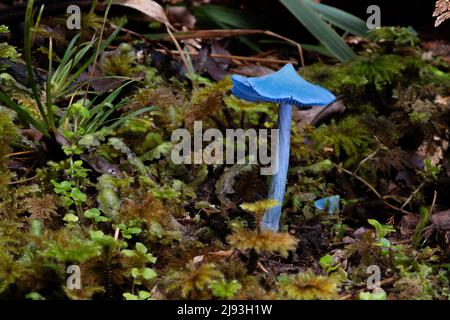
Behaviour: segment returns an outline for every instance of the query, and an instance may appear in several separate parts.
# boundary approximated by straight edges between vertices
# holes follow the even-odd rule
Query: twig
[[[429,216],[431,216],[433,212],[437,198],[437,191],[434,191],[434,193],[432,203],[429,210]]]
[[[356,174],[359,170],[363,164],[369,160],[370,160],[380,151],[378,150],[374,152],[368,156],[360,162],[355,170],[354,169],[354,174]]]
[[[22,152],[17,152],[6,155],[5,157],[8,158],[20,155],[24,155],[31,154],[35,153],[35,151],[20,151]]]
[[[263,272],[267,274],[268,273],[269,273],[267,269],[260,263],[262,262],[258,262],[257,265]]]
[[[171,31],[168,24],[166,24],[166,29],[178,51],[180,56],[183,61],[188,72],[190,76],[190,78],[194,86],[195,86],[195,82],[193,78],[194,72],[194,71],[191,65],[188,60],[188,58],[178,42],[176,38],[172,32]]]
[[[35,176],[33,177],[17,181],[9,182],[8,185],[14,185],[23,183],[31,181],[37,178],[37,176]]]
[[[383,201],[384,205],[396,211],[397,211],[401,212],[405,214],[409,214],[412,212],[407,211],[402,208],[399,208],[388,203],[385,199],[371,184],[366,181],[361,177],[350,171],[346,169],[341,166],[337,166],[337,169],[353,177],[368,187],[379,199]]]
[[[299,63],[298,62],[293,60],[287,60],[268,58],[251,57],[241,56],[232,55],[216,54],[209,54],[209,57],[214,58],[232,60],[237,60],[254,62],[269,63],[282,64],[291,63],[295,65]],[[180,55],[179,51],[177,50],[170,50],[170,54]],[[155,51],[163,52],[167,52],[168,51],[163,49],[159,49]],[[198,53],[189,53],[194,56],[198,56],[200,54]]]
[[[172,40],[172,36],[173,37],[178,40],[201,39],[211,39],[220,38],[241,36],[250,35],[261,35],[261,34],[280,39],[296,47],[300,58],[301,66],[304,67],[304,59],[302,46],[297,42],[293,40],[268,30],[250,29],[251,30],[236,29],[228,30],[214,29],[212,30],[203,30],[183,32],[178,32],[170,34],[161,38],[157,38],[149,36],[146,37],[151,40]]]
[[[283,40],[297,47],[298,53],[300,58],[301,66],[304,67],[305,67],[303,52],[302,46],[298,43],[293,40],[290,39],[273,32],[269,31],[265,31],[264,34]]]
[[[408,205],[409,203],[410,202],[411,202],[414,197],[421,189],[424,185],[426,183],[422,182],[420,186],[413,192],[412,192],[410,196],[401,207],[401,209],[402,209]]]
[[[362,178],[356,174],[346,169],[341,166],[338,166],[338,170],[339,170],[350,175],[361,182],[365,185],[379,198],[383,200],[383,198],[379,192],[369,183]]]

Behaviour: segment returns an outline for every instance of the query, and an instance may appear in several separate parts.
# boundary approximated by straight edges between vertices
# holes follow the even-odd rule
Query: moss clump
[[[311,270],[308,271],[294,275],[282,275],[278,278],[281,294],[289,299],[300,300],[327,300],[337,298],[337,293],[338,281],[332,277],[317,275]]]

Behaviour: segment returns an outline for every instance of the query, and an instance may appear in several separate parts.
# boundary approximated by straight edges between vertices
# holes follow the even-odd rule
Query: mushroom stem
[[[269,190],[268,199],[273,199],[278,201],[281,204],[267,210],[261,222],[261,230],[270,230],[274,232],[278,232],[281,212],[286,186],[289,163],[290,147],[290,138],[292,119],[292,112],[293,106],[290,104],[281,104],[279,110],[278,126],[279,132],[279,136],[277,160],[277,165],[278,169],[276,174],[272,178],[271,184]]]

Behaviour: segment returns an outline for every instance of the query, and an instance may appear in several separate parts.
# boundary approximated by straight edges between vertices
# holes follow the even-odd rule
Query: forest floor
[[[371,300],[398,299],[450,299],[450,164],[449,160],[450,90],[450,43],[443,40],[424,41],[410,29],[387,27],[372,31],[367,38],[353,37],[347,40],[358,55],[346,63],[306,50],[299,52],[295,44],[279,37],[265,46],[262,53],[245,55],[235,48],[253,46],[259,36],[274,39],[272,34],[233,33],[228,30],[196,31],[190,35],[175,33],[155,23],[148,26],[165,34],[143,34],[132,16],[128,25],[116,17],[105,21],[98,11],[85,17],[81,30],[67,31],[65,19],[44,16],[38,23],[30,24],[28,49],[19,23],[0,28],[0,116],[0,297],[7,299],[355,299]],[[175,164],[170,157],[175,144],[171,136],[177,128],[193,133],[194,123],[200,120],[204,129],[272,129],[277,127],[278,107],[275,103],[248,103],[233,96],[231,74],[257,77],[276,71],[291,62],[302,77],[331,91],[338,99],[331,105],[293,112],[289,173],[279,233],[259,230],[261,215],[274,204],[266,200],[270,176],[262,176],[258,164]],[[173,11],[171,24],[190,26],[193,16]],[[339,199],[322,207],[316,201],[323,199]],[[98,38],[109,41],[104,48]]]

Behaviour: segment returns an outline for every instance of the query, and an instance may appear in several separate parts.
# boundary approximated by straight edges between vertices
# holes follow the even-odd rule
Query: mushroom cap
[[[284,103],[299,106],[325,106],[335,101],[336,97],[329,91],[320,86],[309,83],[299,75],[291,64],[287,64],[283,68],[276,72],[266,76],[249,78],[238,75],[233,75],[232,78],[233,85],[232,92],[238,98],[252,102],[267,102]]]
[[[328,208],[328,213],[331,215],[339,211],[340,207],[340,198],[339,194],[334,196],[326,197],[315,201],[314,204],[317,209],[324,211]]]

